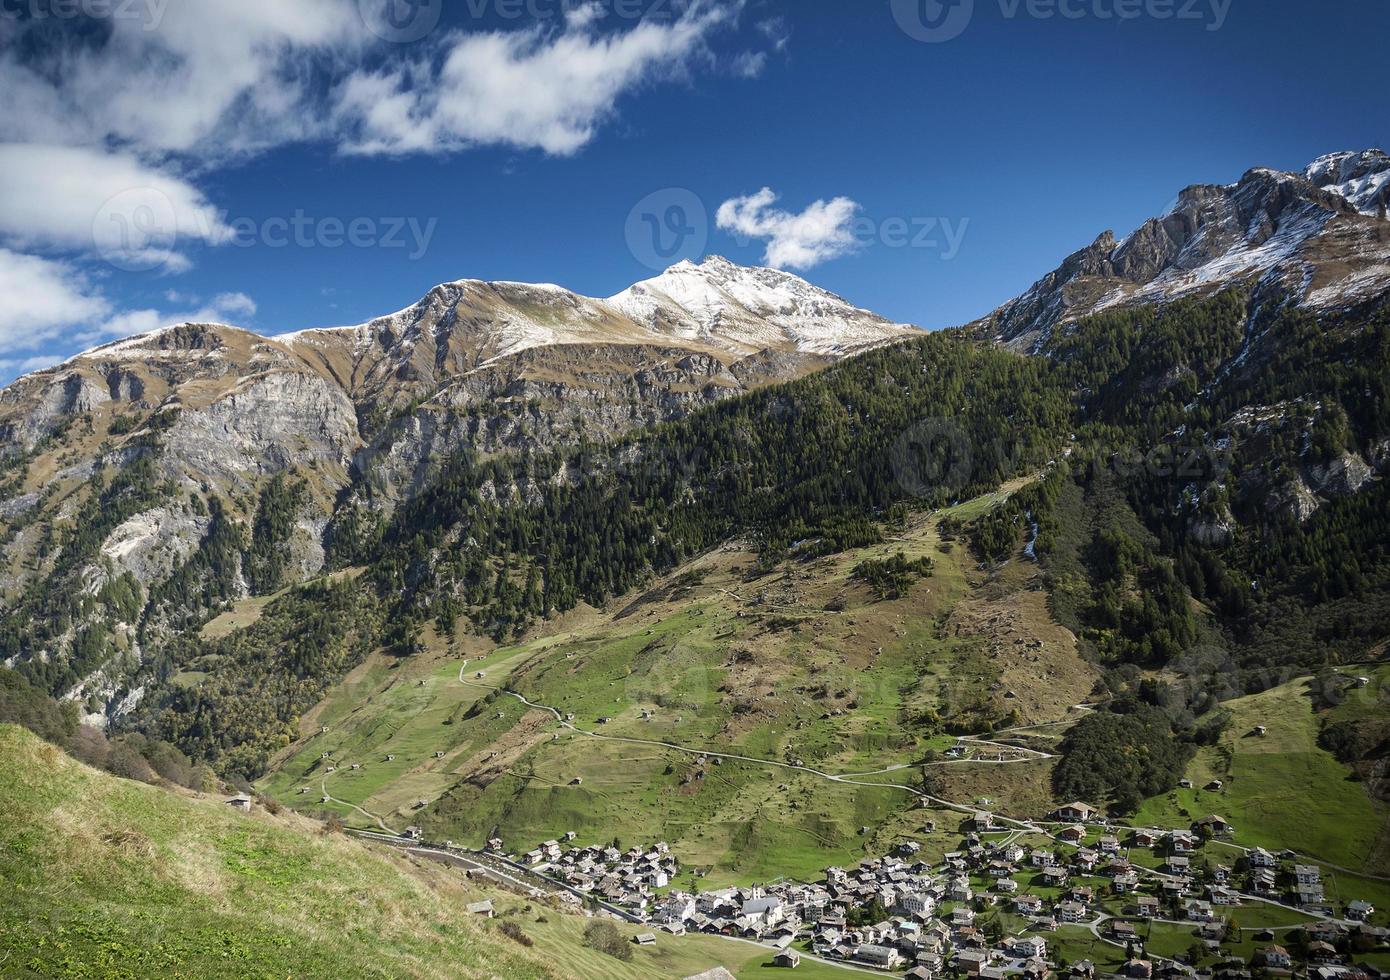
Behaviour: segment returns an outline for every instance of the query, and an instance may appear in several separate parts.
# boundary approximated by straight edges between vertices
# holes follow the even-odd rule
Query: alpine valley
[[[1080,899],[1004,850],[1069,853],[1122,837],[1138,891],[1188,879],[1164,848],[1129,843],[1131,831],[1199,831],[1190,891],[1145,927],[1150,958],[1176,960],[1194,942],[1183,904],[1221,870],[1243,876],[1253,853],[1289,851],[1329,883],[1325,893],[1244,897],[1239,922],[1191,965],[1252,953],[1264,928],[1349,927],[1353,900],[1375,927],[1390,925],[1390,354],[1390,156],[1374,150],[1332,154],[1293,174],[1257,167],[1229,186],[1196,185],[1122,241],[1106,231],[1018,297],[969,325],[931,333],[881,317],[789,274],[708,257],[598,300],[552,285],[456,280],[370,323],[267,337],[228,324],[188,323],[101,346],[0,391],[0,723],[0,757],[0,860],[11,891],[0,914],[0,972],[54,976],[65,957],[96,948],[131,975],[222,975],[253,961],[274,973],[286,943],[319,949],[312,971],[383,975],[578,976],[684,976],[721,964],[751,977],[773,953],[726,938],[780,939],[764,901],[800,907],[787,946],[832,961],[851,930],[879,926],[904,898],[891,888],[944,867],[939,909],[978,910],[982,932],[1022,933],[1030,916],[991,884],[1016,872],[1047,907]],[[1119,972],[1132,957],[1105,929],[1133,900],[1097,870],[1088,914],[1047,937],[1054,953]],[[574,906],[623,917],[623,938],[652,931],[688,893],[691,905],[659,939],[607,957]],[[170,897],[203,939],[142,938],[153,891]],[[58,822],[72,837],[52,861],[34,861],[31,827]],[[486,898],[526,941],[472,920]],[[342,933],[386,952],[337,963]],[[1365,960],[1390,971],[1384,931],[1369,930]],[[380,835],[373,844],[318,833],[325,825]],[[821,920],[789,882],[822,889]],[[860,903],[847,882],[882,873]],[[236,791],[250,817],[207,797]],[[414,851],[379,846],[405,833]]]

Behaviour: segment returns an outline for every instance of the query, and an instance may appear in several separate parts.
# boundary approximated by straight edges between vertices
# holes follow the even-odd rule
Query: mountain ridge
[[[1238,285],[1252,288],[1254,310],[1293,305],[1331,314],[1380,295],[1390,286],[1390,240],[1383,208],[1390,191],[1390,157],[1375,149],[1324,154],[1299,173],[1255,166],[1233,184],[1195,184],[1183,189],[1165,215],[1147,221],[1121,241],[1108,229],[1022,293],[968,326],[977,335],[1030,354],[1042,351],[1056,326],[1116,307],[1161,304],[1189,296],[1204,296]]]

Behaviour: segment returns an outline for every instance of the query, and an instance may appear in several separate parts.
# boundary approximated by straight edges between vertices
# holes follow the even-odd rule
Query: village
[[[935,862],[923,860],[921,843],[905,839],[888,855],[868,859],[851,868],[830,867],[821,881],[688,892],[677,887],[678,876],[698,877],[681,866],[665,842],[623,849],[616,845],[575,846],[573,833],[508,859],[568,888],[568,899],[654,927],[634,941],[654,945],[661,934],[702,933],[758,942],[774,951],[774,964],[794,969],[806,956],[920,980],[944,977],[1043,980],[1105,976],[1090,959],[1068,959],[1066,935],[1082,935],[1123,952],[1121,968],[1107,974],[1140,980],[1183,978],[1225,980],[1297,975],[1326,980],[1376,980],[1385,974],[1355,957],[1390,945],[1390,930],[1371,924],[1377,909],[1355,897],[1339,904],[1327,898],[1320,866],[1301,862],[1295,853],[1240,848],[1228,842],[1234,829],[1221,815],[1208,815],[1181,829],[1116,827],[1086,803],[1070,803],[1052,812],[1045,823],[1001,822],[986,810],[962,817],[959,847]],[[1190,937],[1190,944],[1167,956],[1146,948],[1144,934],[1156,924]],[[1289,924],[1241,930],[1236,910],[1249,904],[1288,914]],[[487,851],[503,856],[503,841],[492,839]],[[1237,944],[1254,952],[1238,956]]]

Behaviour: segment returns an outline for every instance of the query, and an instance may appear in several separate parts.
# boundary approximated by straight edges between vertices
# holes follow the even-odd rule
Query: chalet
[[[1191,869],[1191,862],[1189,857],[1180,855],[1174,855],[1167,858],[1164,867],[1167,872],[1174,875],[1185,875],[1189,873]]]
[[[1315,964],[1334,964],[1340,962],[1340,956],[1334,946],[1324,941],[1314,941],[1307,944],[1306,950],[1309,961]]]
[[[1226,906],[1238,906],[1242,904],[1242,896],[1238,891],[1224,886],[1214,885],[1208,888],[1208,898],[1213,905]]]
[[[1059,807],[1050,814],[1050,818],[1056,821],[1069,823],[1091,821],[1096,815],[1098,811],[1086,804],[1078,802],[1072,802]]]
[[[1152,918],[1157,916],[1160,910],[1160,901],[1157,897],[1145,895],[1140,895],[1135,898],[1134,905],[1138,915],[1144,918]]]
[[[1054,867],[1043,868],[1040,875],[1044,885],[1051,887],[1059,887],[1065,884],[1069,876],[1064,868]]]
[[[891,947],[873,944],[865,944],[858,947],[853,956],[856,961],[884,969],[893,969],[901,958],[897,950]]]
[[[1347,904],[1346,909],[1346,918],[1353,921],[1364,922],[1368,921],[1375,911],[1374,907],[1371,903],[1360,900],[1356,900]]]
[[[1153,974],[1153,967],[1150,961],[1136,958],[1128,960],[1122,968],[1122,975],[1133,980],[1150,980]]]
[[[993,814],[987,811],[978,811],[973,814],[970,822],[971,828],[977,832],[987,832],[995,829],[995,819]]]
[[[1246,859],[1250,867],[1255,868],[1276,868],[1279,862],[1275,856],[1263,848],[1256,847],[1247,852]]]
[[[794,950],[786,949],[774,956],[772,962],[774,967],[789,968],[794,969],[800,966],[801,960],[801,954]]]
[[[656,945],[657,939],[656,935],[652,933],[642,933],[635,936],[633,940],[636,945],[645,946],[652,946]]]
[[[1288,969],[1292,967],[1293,960],[1286,948],[1274,944],[1259,951],[1256,958],[1258,963],[1268,969]]]
[[[1134,846],[1141,848],[1151,848],[1157,845],[1163,836],[1157,831],[1141,828],[1134,831],[1132,837]]]
[[[1043,908],[1043,901],[1040,897],[1032,895],[1019,895],[1014,900],[1014,907],[1021,915],[1034,915],[1040,913]]]
[[[1063,923],[1078,923],[1086,920],[1088,909],[1084,904],[1073,901],[1063,901],[1056,906],[1057,919]]]
[[[1120,895],[1128,894],[1138,888],[1139,884],[1139,876],[1132,871],[1116,874],[1112,880],[1112,888],[1115,894]]]
[[[1184,905],[1184,915],[1189,921],[1200,922],[1211,922],[1214,916],[1211,903],[1200,900],[1191,900]]]
[[[1183,831],[1172,831],[1167,837],[1170,853],[1179,854],[1189,853],[1195,849],[1198,843],[1197,837],[1193,834]]]
[[[1008,939],[1009,952],[1013,956],[1024,959],[1042,958],[1046,956],[1047,950],[1047,944],[1043,938],[1035,936],[1029,936]]]
[[[971,927],[975,920],[975,912],[969,908],[965,907],[960,907],[952,910],[950,922],[951,926],[956,929],[961,929]]]
[[[1198,820],[1192,826],[1193,832],[1200,835],[1216,837],[1226,837],[1232,833],[1233,828],[1224,817],[1212,814]]]
[[[1064,841],[1071,843],[1077,843],[1085,839],[1087,832],[1085,827],[1079,824],[1075,824],[1064,828],[1058,832],[1058,837]]]
[[[1132,923],[1122,920],[1110,920],[1109,927],[1109,932],[1117,941],[1127,943],[1137,938],[1137,931]]]

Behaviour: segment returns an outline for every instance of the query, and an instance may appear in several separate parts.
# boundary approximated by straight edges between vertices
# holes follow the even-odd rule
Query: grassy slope
[[[936,519],[923,516],[884,545],[757,575],[752,554],[733,546],[705,556],[605,613],[564,621],[547,634],[467,665],[465,680],[483,668],[488,685],[509,681],[528,697],[573,713],[586,730],[806,763],[833,773],[862,773],[915,762],[952,739],[928,735],[914,716],[930,708],[947,718],[968,704],[1020,709],[1028,721],[1053,720],[1088,692],[1094,675],[1076,657],[1070,635],[1048,621],[1040,594],[1028,591],[1035,570],[1022,561],[1001,579],[981,576],[962,543],[941,542]],[[328,793],[382,815],[393,827],[422,821],[433,836],[480,844],[497,826],[514,849],[574,830],[582,841],[669,839],[686,865],[714,868],[713,881],[806,875],[883,849],[896,835],[919,830],[910,795],[898,790],[837,785],[810,776],[729,761],[698,773],[693,757],[653,746],[598,741],[564,732],[549,718],[505,697],[469,710],[486,691],[458,683],[459,653],[440,649],[431,656],[393,666],[374,662],[335,691],[305,723],[305,738],[262,785],[292,805],[318,810],[324,750],[334,754]],[[851,574],[858,561],[899,551],[935,559],[936,571],[901,600],[878,603]],[[1014,617],[1023,635],[1047,636],[1046,682],[1028,684],[1039,664],[1018,654],[1014,635],[992,642],[971,634],[1000,613]],[[1003,497],[994,494],[959,508],[968,518]],[[915,769],[867,778],[900,783],[915,779]],[[441,800],[422,815],[409,809],[418,799]],[[1040,762],[1030,780],[1046,785],[1048,767]],[[992,766],[983,778],[997,781],[1004,773]]]
[[[1291,847],[1330,864],[1381,875],[1390,870],[1375,856],[1377,840],[1386,832],[1387,808],[1371,800],[1361,784],[1349,780],[1349,770],[1317,744],[1318,722],[1308,690],[1307,677],[1261,693],[1229,702],[1235,721],[1217,745],[1200,751],[1187,772],[1196,787],[1149,800],[1135,817],[1135,822],[1174,826],[1209,813],[1218,813],[1235,823],[1237,843],[1277,849]],[[1390,668],[1378,669],[1371,688],[1356,695],[1359,700],[1378,698],[1379,689],[1390,684]],[[1215,778],[1225,782],[1222,792],[1209,792],[1201,789]],[[1268,728],[1264,738],[1252,734],[1258,724]]]
[[[775,976],[767,949],[705,936],[661,937],[655,947],[634,948],[631,961],[622,962],[583,946],[585,920],[507,893],[479,891],[454,871],[330,834],[295,816],[241,815],[216,799],[179,794],[90,770],[20,728],[0,725],[0,872],[7,894],[0,906],[0,975],[8,977],[473,977],[562,977],[574,980],[650,980],[691,975],[721,964],[741,978]],[[491,923],[468,915],[464,906],[485,896],[494,900],[499,918]],[[504,920],[518,924],[535,945],[525,949],[497,930]],[[806,962],[798,976],[841,977],[845,971]],[[621,925],[628,937],[647,929]]]
[[[444,964],[452,976],[542,977],[554,975],[536,954],[497,945],[463,909],[472,896],[442,871],[419,870],[342,837],[317,835],[295,818],[238,815],[216,800],[190,798],[89,770],[21,729],[3,725],[0,732],[0,872],[7,894],[0,906],[0,974],[23,977],[142,976],[313,976],[370,977],[437,976]]]

